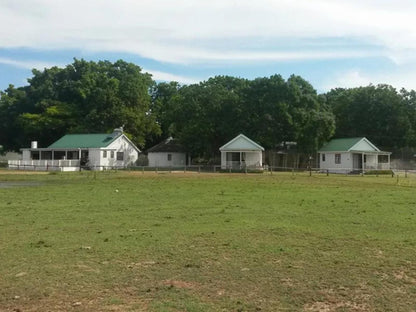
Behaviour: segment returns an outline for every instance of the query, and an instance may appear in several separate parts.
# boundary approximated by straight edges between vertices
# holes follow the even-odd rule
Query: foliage
[[[42,71],[34,70],[28,86],[16,88],[12,85],[0,94],[0,142],[6,150],[16,150],[27,145],[30,140],[38,140],[40,146],[46,146],[67,133],[89,133],[106,132],[123,125],[133,142],[142,147],[149,147],[172,135],[184,144],[193,157],[216,159],[219,147],[240,133],[244,133],[267,149],[274,149],[283,141],[296,141],[299,151],[310,154],[314,152],[334,135],[338,137],[350,137],[365,136],[381,148],[388,150],[416,147],[416,92],[403,89],[399,91],[388,85],[381,85],[347,89],[335,89],[319,96],[313,86],[301,77],[293,75],[286,80],[279,75],[275,75],[251,80],[228,76],[216,76],[198,84],[182,85],[176,82],[163,82],[156,84],[148,73],[143,73],[140,67],[120,60],[114,63],[107,61],[91,62],[76,59],[64,68],[53,67]]]
[[[211,157],[218,153],[218,148],[239,133],[243,133],[258,142],[266,148],[274,148],[283,141],[298,141],[300,149],[310,152],[316,150],[322,142],[330,138],[334,130],[334,122],[331,111],[326,107],[310,84],[298,76],[291,76],[286,82],[280,75],[275,75],[268,78],[258,78],[254,80],[250,80],[226,76],[217,76],[201,83],[187,86],[169,85],[164,84],[160,90],[156,90],[158,120],[161,124],[163,129],[183,142],[195,156],[204,156]]]
[[[133,142],[143,146],[149,133],[160,134],[160,129],[150,111],[151,98],[149,92],[154,83],[149,74],[141,72],[141,68],[131,63],[127,63],[120,60],[114,63],[108,61],[90,62],[75,59],[73,63],[68,65],[64,68],[53,67],[42,71],[34,70],[28,86],[16,89],[12,85],[1,94],[0,105],[0,117],[5,119],[1,124],[2,129],[0,140],[7,149],[16,149],[27,145],[29,140],[38,140],[41,146],[47,146],[66,133],[87,133],[108,132],[117,127],[124,125],[126,130],[132,137]]]
[[[410,92],[403,90],[399,93],[392,86],[386,85],[369,86],[349,89],[334,89],[327,93],[326,96],[328,103],[332,108],[336,121],[336,131],[335,136],[340,137],[359,137],[364,136],[380,147],[387,149],[397,148],[409,146],[416,146],[415,134],[416,126],[416,99],[414,91]]]

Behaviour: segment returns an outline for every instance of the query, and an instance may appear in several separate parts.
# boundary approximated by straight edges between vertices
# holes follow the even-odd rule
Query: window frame
[[[335,155],[334,153],[335,160],[335,164],[341,164],[341,155],[340,153],[336,153]]]
[[[124,161],[124,152],[117,152],[116,155],[116,160],[119,161]]]

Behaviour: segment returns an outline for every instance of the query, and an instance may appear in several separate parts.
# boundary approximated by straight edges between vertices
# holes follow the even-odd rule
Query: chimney
[[[123,125],[122,127],[116,128],[113,130],[113,134],[111,135],[116,136],[123,134]]]
[[[37,149],[38,147],[38,142],[36,141],[31,141],[31,149]]]

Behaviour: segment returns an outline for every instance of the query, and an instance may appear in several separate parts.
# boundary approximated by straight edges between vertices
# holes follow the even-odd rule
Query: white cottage
[[[264,148],[244,135],[240,133],[239,135],[224,145],[219,149],[221,153],[221,169],[234,169],[251,168],[262,169],[263,164],[262,160]]]
[[[21,149],[23,154],[23,159],[19,161],[9,161],[9,168],[32,170],[47,170],[74,171],[78,170],[82,167],[96,170],[100,170],[108,168],[123,168],[134,164],[138,157],[139,150],[123,133],[123,129],[116,129],[110,134],[69,134],[64,136],[46,148],[37,148],[37,142],[32,142],[31,148],[27,148]]]
[[[331,172],[344,172],[348,173],[356,171],[357,172],[362,172],[366,170],[385,170],[390,169],[390,152],[385,152],[381,151],[365,137],[361,137],[357,138],[346,138],[334,139],[327,143],[318,151],[319,157],[319,168]]]
[[[171,137],[158,144],[152,147],[147,150],[148,155],[149,167],[182,167],[187,165],[186,149],[176,140]]]

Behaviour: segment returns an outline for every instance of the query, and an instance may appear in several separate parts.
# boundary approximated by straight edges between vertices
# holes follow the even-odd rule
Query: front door
[[[81,153],[81,157],[80,162],[81,166],[83,166],[87,165],[88,161],[88,155],[89,157],[88,150],[82,150]]]
[[[353,154],[353,169],[356,170],[362,170],[362,155],[360,154]]]

